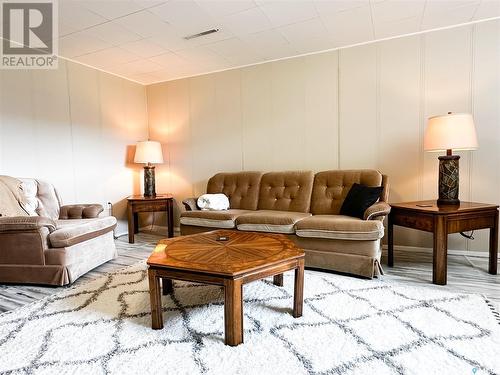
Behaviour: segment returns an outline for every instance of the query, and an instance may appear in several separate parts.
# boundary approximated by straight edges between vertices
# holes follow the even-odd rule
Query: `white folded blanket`
[[[202,210],[225,210],[229,209],[229,199],[225,194],[219,193],[217,194],[204,194],[199,197],[197,201],[198,207]]]

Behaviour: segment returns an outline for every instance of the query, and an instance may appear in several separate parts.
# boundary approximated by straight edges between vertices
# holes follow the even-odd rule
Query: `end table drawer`
[[[418,216],[407,213],[400,215],[396,212],[396,213],[392,214],[392,220],[393,224],[425,231],[432,232],[434,227],[433,222],[433,215],[418,215]]]

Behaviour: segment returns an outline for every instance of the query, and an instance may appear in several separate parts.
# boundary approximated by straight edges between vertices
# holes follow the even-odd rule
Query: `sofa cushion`
[[[384,234],[383,222],[376,220],[364,220],[347,216],[339,215],[315,215],[300,221],[295,224],[295,234],[300,237],[351,240],[377,240],[382,238]]]
[[[181,213],[180,223],[184,225],[205,227],[222,228],[235,228],[235,220],[241,215],[252,212],[251,210],[229,209],[230,210],[216,211],[203,210],[187,211]]]
[[[93,219],[80,219],[60,220],[56,220],[57,229],[49,235],[49,241],[54,248],[67,247],[77,244],[99,236],[105,233],[112,231],[115,227],[117,222],[115,217],[111,216]]]
[[[290,171],[288,172],[275,172],[267,173],[262,176],[260,187],[258,207],[259,210],[292,211],[293,212],[309,212],[313,178],[313,173],[310,171]]]
[[[253,210],[257,209],[258,198],[260,182],[262,176],[262,172],[256,172],[244,171],[246,172],[228,173],[219,173],[210,178],[207,184],[207,193],[212,194],[221,193],[226,195],[229,199],[231,209],[238,209]]]
[[[238,217],[236,221],[237,230],[266,232],[279,233],[294,233],[294,224],[300,220],[310,216],[310,213],[264,210],[246,214]]]
[[[312,191],[311,208],[312,215],[336,215],[340,213],[340,209],[345,199],[353,184],[356,183],[373,187],[382,185],[382,177],[381,173],[375,170],[331,170],[317,173],[314,178],[314,183]]]

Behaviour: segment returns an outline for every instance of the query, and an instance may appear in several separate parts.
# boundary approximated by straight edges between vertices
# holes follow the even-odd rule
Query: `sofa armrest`
[[[388,215],[390,212],[391,208],[389,204],[385,202],[378,202],[372,205],[373,206],[368,207],[364,213],[364,219],[367,220],[371,220],[376,218],[379,217]]]
[[[79,204],[77,205],[65,205],[60,208],[60,212],[59,219],[65,220],[68,219],[78,219],[97,218],[102,211],[103,213],[103,207],[99,204]]]
[[[10,232],[15,231],[30,231],[37,230],[41,228],[45,227],[51,232],[56,231],[56,223],[51,219],[46,217],[36,216],[16,216],[14,217],[0,217],[0,233]]]
[[[188,211],[195,211],[199,210],[199,209],[197,205],[197,198],[187,198],[182,201],[182,202],[187,212]]]

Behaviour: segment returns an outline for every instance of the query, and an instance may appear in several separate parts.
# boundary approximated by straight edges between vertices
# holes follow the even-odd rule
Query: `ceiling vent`
[[[211,34],[218,32],[221,29],[213,29],[205,31],[195,34],[184,37],[184,39],[189,40],[197,38]]]

